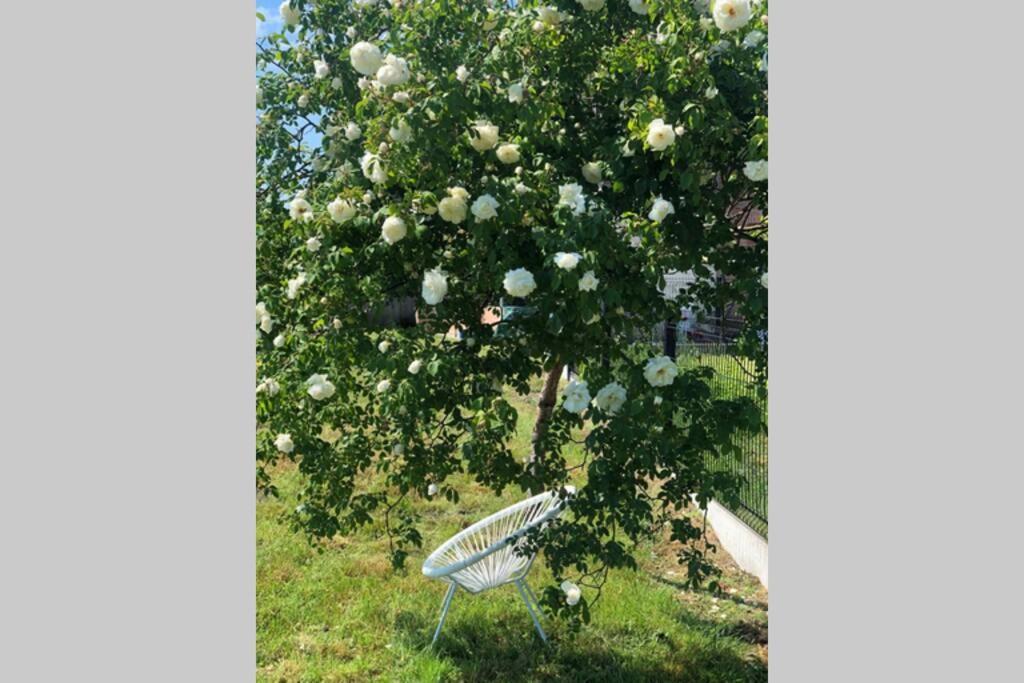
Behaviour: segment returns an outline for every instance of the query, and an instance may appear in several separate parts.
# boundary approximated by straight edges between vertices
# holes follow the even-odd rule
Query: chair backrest
[[[517,540],[533,529],[552,520],[562,512],[569,499],[558,496],[559,491],[549,491],[537,495],[508,507],[477,522],[458,533],[443,544],[424,561],[422,573],[429,577],[451,580],[474,592],[499,585],[524,573],[533,559],[532,554],[523,555],[516,552]],[[564,488],[569,497],[575,493],[575,488],[568,486]]]

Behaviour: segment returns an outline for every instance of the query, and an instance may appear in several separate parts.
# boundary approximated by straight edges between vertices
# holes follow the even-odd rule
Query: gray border
[[[3,573],[0,589],[2,679],[14,681],[243,681],[255,678],[254,325],[254,10],[248,3],[145,3],[114,0],[102,3],[17,3],[5,8],[3,131],[4,211],[0,255],[3,298],[2,373],[3,486],[0,503]]]
[[[993,15],[975,3],[776,2],[771,4],[771,371],[770,416],[771,563],[770,676],[780,683],[811,681],[991,681],[1019,679],[1020,564],[1006,555],[1019,546],[1021,364],[1019,312],[1021,137],[1018,125],[1021,3],[999,3]]]
[[[253,432],[253,17],[246,3],[195,3],[193,7],[112,0],[103,4],[16,4],[7,15],[3,164],[5,209],[0,257],[4,325],[2,363],[3,490],[0,499],[4,566],[0,606],[5,678],[13,680],[252,680],[255,671]],[[1020,336],[1017,321],[1021,136],[1016,130],[1019,3],[1003,3],[984,12],[970,4],[799,3],[774,0],[772,18],[771,488],[772,555],[771,673],[776,681],[1007,680],[1016,672],[1020,569],[1010,551],[1018,537]]]

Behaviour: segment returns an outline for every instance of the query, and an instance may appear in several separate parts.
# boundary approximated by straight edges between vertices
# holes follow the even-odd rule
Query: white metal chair
[[[433,637],[432,645],[439,636],[454,594],[459,586],[473,595],[509,583],[515,583],[542,640],[548,642],[533,606],[540,607],[537,599],[525,579],[535,557],[534,553],[522,554],[516,550],[521,545],[518,541],[529,531],[553,520],[564,510],[569,497],[575,493],[574,487],[565,486],[566,498],[560,497],[558,491],[544,492],[506,508],[464,529],[436,549],[424,562],[422,570],[425,576],[445,581],[450,584],[443,603],[440,620]]]

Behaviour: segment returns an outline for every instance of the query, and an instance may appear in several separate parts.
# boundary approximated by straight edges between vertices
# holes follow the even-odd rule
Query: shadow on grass
[[[750,683],[767,681],[767,670],[761,661],[742,657],[711,639],[700,642],[680,642],[665,633],[638,634],[625,632],[612,634],[592,632],[563,637],[551,634],[550,619],[544,623],[551,642],[546,647],[527,620],[512,617],[503,625],[471,614],[447,622],[436,645],[431,649],[429,642],[436,625],[411,612],[402,612],[396,617],[395,628],[411,647],[423,648],[424,653],[458,668],[462,681],[496,683],[525,683],[531,681],[569,681],[637,683],[651,681],[679,681],[689,683]],[[709,634],[719,625],[694,619]]]

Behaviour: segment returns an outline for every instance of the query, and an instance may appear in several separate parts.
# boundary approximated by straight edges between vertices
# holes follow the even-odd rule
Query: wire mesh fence
[[[652,346],[664,351],[667,346],[670,356],[674,340],[676,362],[681,371],[698,366],[709,366],[715,371],[710,386],[715,398],[730,398],[747,397],[760,409],[763,424],[767,425],[767,401],[753,377],[753,361],[737,356],[734,343],[694,342],[681,333],[675,341],[670,331],[666,345],[665,325],[656,327],[649,338]],[[742,452],[740,456],[708,456],[706,463],[710,469],[738,474],[741,480],[737,501],[719,501],[766,539],[768,535],[768,446],[766,429],[756,432],[741,432],[735,439]]]

